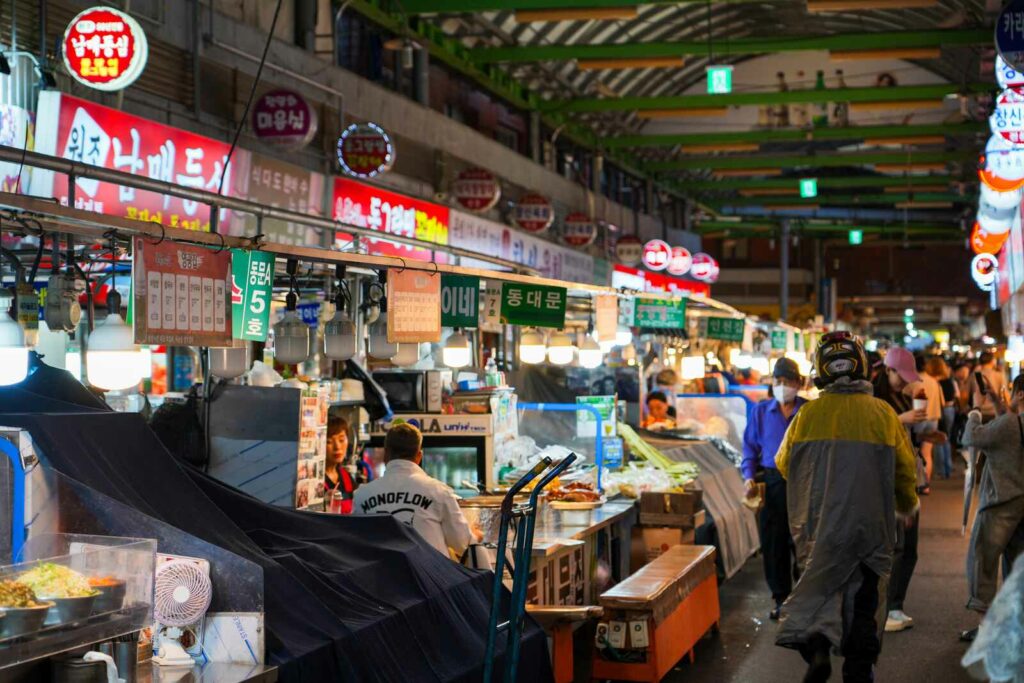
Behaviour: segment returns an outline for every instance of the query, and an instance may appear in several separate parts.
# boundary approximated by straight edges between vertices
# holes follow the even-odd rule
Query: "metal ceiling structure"
[[[814,202],[823,210],[839,211],[871,204],[888,207],[888,218],[901,233],[910,222],[947,223],[951,238],[962,239],[960,218],[974,200],[975,162],[987,135],[983,111],[995,85],[991,74],[982,75],[982,65],[991,63],[993,18],[981,0],[387,0],[350,0],[346,5],[392,31],[412,36],[433,55],[515,106],[540,113],[551,127],[564,128],[564,135],[657,182],[661,189],[681,193],[716,211],[730,208],[777,218],[776,202],[738,194],[742,189],[793,189],[796,177],[817,176],[824,191]],[[834,59],[871,58],[897,60],[926,80],[908,85],[817,90],[804,83],[780,93],[773,82],[746,83],[729,94],[694,94],[710,65],[740,64],[753,59],[769,60],[804,51],[826,52]],[[713,117],[736,108],[837,102],[886,111],[880,124],[831,128],[782,128],[721,131],[690,117],[695,113]],[[959,113],[939,122],[909,123],[915,112],[950,101],[960,101]],[[916,203],[929,203],[940,211],[907,213]],[[675,120],[671,133],[653,122]]]

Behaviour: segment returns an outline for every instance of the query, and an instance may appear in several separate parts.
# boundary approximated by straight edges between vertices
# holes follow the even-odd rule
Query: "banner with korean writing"
[[[443,327],[462,328],[476,328],[478,323],[480,278],[473,276],[466,276],[443,274],[441,278],[441,322]]]
[[[237,151],[232,163],[236,195],[258,203],[314,216],[323,216],[325,176],[283,161],[255,153],[239,155]],[[320,234],[314,228],[287,221],[264,217],[259,223],[254,215],[241,212],[233,212],[226,231],[231,235],[251,237],[261,231],[268,241],[291,245],[318,246],[322,244]]]
[[[232,195],[231,167],[224,171],[229,143],[211,139],[54,91],[40,92],[34,151],[75,161],[200,190],[218,191],[224,173],[224,194]],[[191,200],[84,178],[76,179],[75,208],[187,229],[208,231],[210,227],[210,208]],[[55,198],[66,206],[69,201],[67,175],[35,169],[30,180],[30,194]],[[222,210],[219,219],[226,220],[229,214]],[[236,157],[245,152],[236,149]]]
[[[712,317],[707,319],[707,337],[710,339],[715,339],[723,341],[740,342],[744,341],[745,323],[744,319],[724,318],[720,318]]]
[[[232,345],[231,269],[231,253],[167,241],[152,243],[138,236],[134,241],[133,286],[135,344],[224,347]]]
[[[506,282],[502,284],[501,318],[502,323],[528,326],[562,328],[564,324],[567,299],[567,289],[558,287]]]
[[[686,299],[643,299],[637,298],[635,301],[633,325],[637,327],[664,329],[685,329]]]
[[[424,271],[407,270],[393,271],[388,272],[387,287],[387,335],[389,343],[439,342],[441,337],[441,279],[438,274]]]
[[[598,342],[614,341],[618,330],[618,318],[619,312],[618,299],[617,295],[597,295],[593,297],[594,309],[594,326]]]
[[[238,339],[263,342],[268,336],[275,260],[274,255],[266,252],[237,249],[231,250],[232,277],[231,297],[232,303],[233,338]]]
[[[789,332],[786,330],[773,330],[771,333],[771,348],[775,350],[786,350],[788,346],[788,342]]]

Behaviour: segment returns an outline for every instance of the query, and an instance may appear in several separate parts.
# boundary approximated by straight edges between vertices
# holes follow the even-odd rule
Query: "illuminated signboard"
[[[145,34],[139,24],[125,12],[109,7],[94,7],[83,11],[73,18],[64,33],[61,49],[64,64],[71,76],[79,82],[96,89],[106,91],[117,91],[129,86],[141,75],[148,57],[148,44]]]
[[[513,216],[513,222],[520,227],[530,232],[537,233],[543,232],[548,229],[554,220],[555,214],[554,209],[546,197],[538,194],[527,194],[520,198],[514,207]]]
[[[290,149],[300,149],[309,143],[316,133],[318,125],[316,110],[297,92],[281,89],[275,89],[261,95],[254,103],[251,119],[251,126],[256,137],[262,141],[273,145]]]
[[[390,136],[377,124],[370,122],[361,124],[352,124],[343,131],[337,142],[337,157],[343,171],[349,175],[361,178],[370,178],[390,170],[395,160],[395,149]]]
[[[464,208],[476,212],[483,212],[493,208],[501,196],[501,186],[493,174],[483,168],[470,168],[460,172],[452,184],[452,194],[457,203]]]
[[[580,248],[588,246],[595,241],[597,234],[597,226],[591,217],[586,214],[579,212],[574,212],[566,216],[563,222],[563,241],[571,247]]]
[[[665,241],[656,239],[647,242],[644,246],[642,258],[643,263],[649,270],[660,271],[664,270],[668,267],[671,254],[671,248]]]

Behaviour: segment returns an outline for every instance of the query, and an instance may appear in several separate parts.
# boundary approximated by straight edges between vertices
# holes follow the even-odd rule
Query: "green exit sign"
[[[863,230],[850,230],[848,233],[848,240],[850,245],[858,245],[862,244],[863,240]]]
[[[802,198],[812,198],[818,195],[817,179],[813,178],[802,178],[799,185],[801,199]]]
[[[732,90],[732,66],[727,65],[721,66],[712,66],[706,67],[707,79],[707,90],[709,94],[729,94]]]

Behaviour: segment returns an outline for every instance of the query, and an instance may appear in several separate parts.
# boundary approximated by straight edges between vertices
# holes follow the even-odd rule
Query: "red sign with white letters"
[[[530,232],[537,233],[547,230],[554,220],[554,209],[546,197],[538,194],[526,194],[516,203],[513,213],[513,220],[516,225]]]
[[[677,275],[684,275],[689,271],[692,263],[692,259],[690,251],[683,247],[672,247],[667,270],[670,274]]]
[[[470,168],[460,172],[454,181],[452,187],[454,197],[458,204],[467,209],[474,212],[482,212],[493,208],[500,198],[501,194],[501,187],[494,175],[484,169],[478,168]]]
[[[566,216],[563,222],[563,241],[568,245],[573,247],[580,248],[588,246],[595,241],[597,234],[597,227],[593,219],[585,213],[577,212],[573,212]]]
[[[64,64],[73,78],[86,85],[100,90],[111,91],[123,89],[136,80],[143,71],[148,55],[148,45],[146,37],[139,24],[125,12],[109,7],[95,7],[83,11],[73,18],[65,31],[61,45]]]
[[[647,242],[644,246],[642,257],[642,262],[648,269],[656,271],[664,270],[668,267],[671,256],[671,248],[665,241],[656,239]]]

